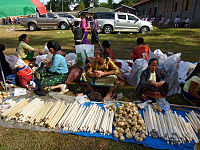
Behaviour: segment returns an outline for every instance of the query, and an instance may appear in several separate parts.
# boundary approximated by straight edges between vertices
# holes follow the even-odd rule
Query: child
[[[80,23],[80,27],[84,30],[84,37],[82,41],[83,44],[89,44],[88,38],[87,25],[85,17],[85,14],[81,14],[81,19],[82,19]]]
[[[80,28],[79,23],[80,22],[76,22],[74,23],[75,29],[72,28],[72,31],[74,35],[75,45],[77,45],[82,44],[82,43],[84,32],[82,28]]]
[[[94,14],[93,19],[92,29],[91,32],[92,33],[91,40],[92,44],[98,44],[101,49],[102,47],[102,46],[99,40],[98,33],[99,32],[97,32],[99,28],[96,14]]]

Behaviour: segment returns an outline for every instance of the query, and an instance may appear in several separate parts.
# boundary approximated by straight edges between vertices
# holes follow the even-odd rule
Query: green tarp
[[[29,0],[0,0],[0,18],[14,16],[19,16],[30,15],[35,14],[35,12],[36,6]]]

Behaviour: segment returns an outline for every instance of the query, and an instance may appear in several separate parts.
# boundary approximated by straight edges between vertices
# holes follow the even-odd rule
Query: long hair
[[[48,49],[52,48],[56,51],[60,51],[61,49],[61,47],[58,42],[52,41],[48,41],[47,45]]]
[[[200,63],[197,64],[197,65],[191,74],[190,74],[186,80],[186,81],[193,77],[193,76],[198,75],[199,77],[200,69]]]

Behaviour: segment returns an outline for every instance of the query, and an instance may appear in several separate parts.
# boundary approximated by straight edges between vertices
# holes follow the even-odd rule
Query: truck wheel
[[[113,30],[112,27],[113,26],[107,25],[105,26],[104,26],[103,30],[105,34],[109,34],[112,33]]]
[[[60,24],[60,29],[62,30],[66,30],[68,27],[67,23],[64,23],[64,22]]]
[[[145,26],[141,28],[140,31],[142,34],[146,34],[149,30],[149,28]]]
[[[31,31],[35,31],[37,28],[35,24],[34,23],[30,23],[28,26],[29,30]]]

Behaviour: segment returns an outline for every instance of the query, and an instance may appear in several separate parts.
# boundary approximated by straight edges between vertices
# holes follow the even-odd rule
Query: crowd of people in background
[[[182,20],[179,16],[175,16],[177,17],[173,20],[169,18],[165,18],[161,15],[158,16],[160,17],[140,17],[141,20],[146,21],[150,21],[152,24],[166,27],[173,26],[175,28],[186,28],[190,27],[190,24],[191,20],[187,17],[186,17],[183,19]]]
[[[20,18],[18,17],[9,17],[5,18],[0,18],[0,24],[4,25],[15,24],[20,24]]]

